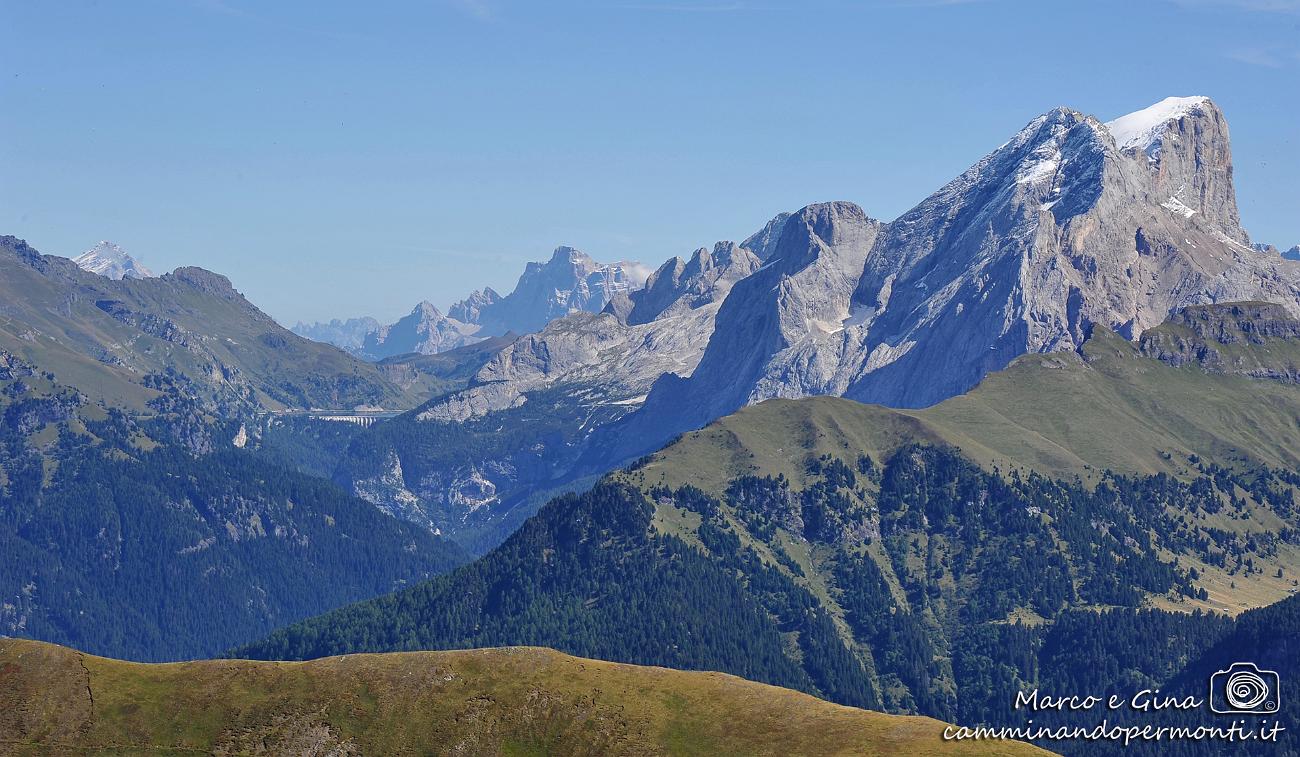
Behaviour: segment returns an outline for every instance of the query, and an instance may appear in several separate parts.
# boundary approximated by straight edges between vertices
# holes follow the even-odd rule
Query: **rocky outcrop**
[[[1143,333],[1139,341],[1139,348],[1143,355],[1177,366],[1198,365],[1209,372],[1234,374],[1300,384],[1300,322],[1278,304],[1258,302],[1188,307],[1173,314],[1167,322]],[[1242,349],[1251,345],[1266,346],[1266,350]]]
[[[757,270],[761,265],[760,259],[751,251],[732,242],[718,242],[711,251],[706,248],[697,249],[688,262],[676,257],[666,262],[647,279],[644,287],[625,296],[630,307],[622,320],[631,325],[645,324],[662,317],[679,314],[719,301],[736,282]],[[612,303],[608,311],[617,313],[618,303]]]
[[[1121,152],[1146,168],[1156,197],[1162,206],[1189,217],[1196,214],[1222,231],[1231,239],[1239,243],[1248,243],[1248,236],[1241,227],[1233,182],[1233,167],[1228,126],[1222,113],[1208,97],[1170,97],[1147,108],[1117,119],[1106,124]]]
[[[847,345],[842,333],[856,321],[851,301],[863,267],[882,226],[855,205],[841,202],[809,206],[787,220],[770,262],[733,286],[718,312],[716,326],[696,370],[689,379],[679,375],[665,377],[653,390],[641,416],[655,425],[666,417],[677,430],[701,425],[763,395],[774,396],[832,393],[840,370],[840,355],[833,345]]]
[[[472,292],[467,298],[451,306],[448,313],[450,317],[465,323],[480,323],[483,310],[491,308],[503,298],[490,287],[486,288]]]

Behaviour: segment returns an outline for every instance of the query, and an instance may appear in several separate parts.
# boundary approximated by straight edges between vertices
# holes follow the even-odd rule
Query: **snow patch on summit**
[[[110,279],[119,280],[126,278],[142,279],[156,276],[150,270],[140,264],[118,245],[108,241],[102,241],[73,259],[74,263],[84,270]]]
[[[1195,112],[1210,100],[1205,95],[1191,97],[1169,97],[1151,106],[1110,121],[1105,124],[1121,150],[1133,149],[1146,151],[1157,143],[1165,124]]]

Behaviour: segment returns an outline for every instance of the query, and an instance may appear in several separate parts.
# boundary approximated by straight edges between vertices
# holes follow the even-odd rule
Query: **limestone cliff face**
[[[735,285],[719,312],[717,326],[696,371],[687,379],[666,376],[652,391],[643,410],[611,435],[656,443],[745,405],[768,398],[831,394],[893,406],[922,407],[965,391],[1021,354],[1076,349],[1096,323],[1135,339],[1175,311],[1191,305],[1252,300],[1276,303],[1290,315],[1300,315],[1300,265],[1250,247],[1236,210],[1227,126],[1220,110],[1208,98],[1174,98],[1107,124],[1068,108],[1057,108],[1033,120],[1011,139],[919,205],[887,225],[872,220],[854,206],[842,203],[812,206],[787,219],[764,268]]]
[[[890,224],[869,261],[858,294],[862,306],[874,310],[865,327],[863,368],[843,393],[849,397],[893,405],[924,406],[964,391],[1020,354],[1077,348],[1089,324],[1103,324],[1134,338],[1186,305],[1255,299],[1276,302],[1300,314],[1300,268],[1250,249],[1240,225],[1231,183],[1231,157],[1224,117],[1208,98],[1187,98],[1182,109],[1133,115],[1146,127],[1135,137],[1123,129],[1125,118],[1107,125],[1078,112],[1059,108],[1033,121],[1014,138],[921,205]],[[870,360],[871,355],[898,356],[892,360]]]
[[[867,258],[882,226],[852,203],[838,202],[810,206],[788,218],[767,264],[734,285],[719,310],[713,334],[691,378],[667,377],[656,386],[643,412],[654,419],[671,418],[674,426],[694,427],[759,398],[835,393],[845,341],[844,330],[853,320],[852,296]]]
[[[1120,150],[1146,168],[1152,183],[1155,198],[1166,208],[1174,209],[1188,217],[1198,213],[1198,220],[1222,231],[1232,239],[1243,244],[1248,242],[1248,236],[1241,227],[1234,189],[1232,155],[1227,122],[1219,108],[1207,97],[1171,97],[1146,109],[1123,117],[1107,124]]]

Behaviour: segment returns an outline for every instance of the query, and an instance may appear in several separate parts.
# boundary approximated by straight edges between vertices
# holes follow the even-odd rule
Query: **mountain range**
[[[18,709],[24,750],[64,726],[68,749],[149,738],[184,749],[242,748],[287,734],[348,750],[403,747],[356,720],[399,704],[394,727],[526,751],[575,744],[601,752],[600,734],[618,733],[630,752],[745,741],[682,720],[707,676],[672,677],[660,710],[635,710],[657,673],[592,660],[730,673],[845,705],[965,724],[1016,723],[1015,691],[1196,691],[1241,648],[1288,675],[1300,671],[1295,645],[1300,521],[1300,262],[1250,239],[1238,217],[1227,121],[1208,97],[1171,98],[1108,123],[1066,107],[1049,110],[904,215],[883,222],[850,202],[823,202],[778,215],[742,242],[722,241],[659,265],[601,264],[568,247],[528,267],[509,296],[482,289],[443,313],[427,302],[391,326],[363,319],[299,328],[340,347],[284,330],[218,274],[191,266],[153,277],[110,244],[75,263],[0,236],[0,631],[143,661],[221,655],[283,660],[350,655],[299,667],[215,661],[149,672],[65,649],[0,642],[0,665],[11,671],[72,670],[55,691],[72,721]],[[412,716],[411,666],[464,682],[467,699],[433,697]],[[588,660],[533,650],[370,658],[351,654],[544,645]],[[164,717],[150,721],[116,700],[115,680]],[[241,732],[208,728],[215,705],[248,726]],[[1199,744],[1155,744],[1136,753],[1209,753]],[[1066,753],[1110,753],[1103,744],[1042,743]],[[575,696],[576,687],[609,685],[625,694]],[[87,719],[67,681],[95,697]],[[304,676],[317,683],[308,696],[286,695]],[[1052,712],[1043,722],[1078,723],[1079,714]],[[1276,717],[1300,729],[1289,702]],[[768,702],[808,702],[786,691]],[[373,681],[360,691],[338,677]]]
[[[561,245],[546,263],[529,262],[511,294],[503,296],[487,287],[454,304],[445,315],[429,302],[420,302],[409,315],[388,326],[368,317],[309,324],[297,323],[292,331],[308,338],[331,343],[365,359],[375,361],[402,354],[435,354],[493,337],[538,331],[551,321],[574,312],[600,312],[611,299],[642,287],[649,271],[636,262],[598,263],[581,251]]]
[[[603,313],[566,315],[508,346],[485,363],[464,389],[436,398],[380,432],[364,458],[346,456],[335,479],[380,506],[488,546],[513,528],[552,491],[598,474],[745,405],[771,398],[833,395],[898,407],[923,407],[962,393],[1021,354],[1075,351],[1098,326],[1134,340],[1181,308],[1197,304],[1255,300],[1276,303],[1290,314],[1300,313],[1300,263],[1252,247],[1237,214],[1228,123],[1208,97],[1173,98],[1107,123],[1068,108],[1057,108],[1034,119],[1007,142],[920,204],[889,223],[875,220],[851,202],[822,203],[778,216],[740,245],[726,241],[685,261],[669,260],[648,279],[646,288],[611,299]],[[473,459],[436,443],[449,434],[468,439]],[[479,494],[466,500],[456,493],[468,485]]]

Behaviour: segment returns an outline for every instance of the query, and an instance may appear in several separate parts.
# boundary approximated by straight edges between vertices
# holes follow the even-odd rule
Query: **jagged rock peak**
[[[782,212],[770,220],[759,230],[745,239],[740,246],[750,250],[761,260],[766,261],[774,252],[785,224],[792,214],[788,212]]]
[[[856,203],[845,201],[832,201],[821,203],[810,204],[794,215],[796,222],[804,224],[821,238],[830,243],[838,242],[838,235],[848,227],[855,226],[865,223],[877,223]],[[788,219],[783,228],[789,225]]]
[[[594,263],[593,259],[585,253],[575,248],[564,245],[556,247],[551,258],[551,263],[566,262],[575,264]]]
[[[429,301],[425,300],[417,304],[410,314],[415,315],[427,320],[439,319],[443,317],[438,308]]]
[[[719,241],[712,249],[703,247],[696,250],[687,262],[676,256],[668,260],[649,276],[643,288],[612,299],[607,310],[631,325],[644,324],[669,314],[679,313],[685,309],[693,309],[722,300],[733,284],[758,269],[762,261],[751,251],[731,241]]]
[[[489,286],[481,290],[476,290],[463,300],[452,305],[449,309],[448,315],[464,323],[478,323],[482,310],[500,301],[503,297]]]
[[[776,266],[786,273],[791,273],[812,262],[827,252],[839,249],[855,249],[853,266],[860,266],[861,262],[857,257],[863,236],[870,235],[873,239],[877,230],[882,226],[881,222],[868,216],[860,206],[848,201],[834,201],[809,205],[789,217],[783,225],[781,236],[767,262]],[[844,271],[856,275],[861,273],[860,267],[855,271]]]

